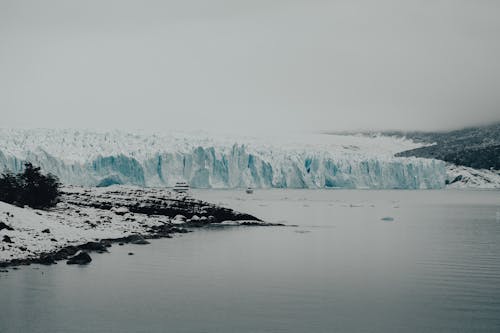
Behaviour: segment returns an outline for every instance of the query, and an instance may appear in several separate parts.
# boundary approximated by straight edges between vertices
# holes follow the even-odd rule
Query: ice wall
[[[173,186],[177,181],[185,180],[194,188],[241,188],[249,186],[260,188],[369,188],[379,189],[398,188],[404,189],[441,188],[445,185],[446,174],[445,163],[436,160],[413,158],[399,158],[360,153],[350,154],[324,151],[304,150],[298,151],[277,149],[261,150],[249,149],[243,144],[235,144],[228,147],[194,147],[180,151],[165,151],[151,152],[140,157],[131,156],[125,152],[108,156],[96,156],[83,161],[67,160],[61,157],[56,157],[42,149],[26,150],[22,157],[0,150],[0,170],[22,171],[24,161],[29,161],[58,176],[63,183],[76,185],[105,186],[113,184],[130,184],[142,186]]]

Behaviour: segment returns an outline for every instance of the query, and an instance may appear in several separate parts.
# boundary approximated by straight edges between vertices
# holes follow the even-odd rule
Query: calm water
[[[0,274],[0,332],[337,332],[500,332],[500,191],[350,191],[270,190],[248,195],[240,191],[195,191],[196,197],[254,214],[269,221],[295,224],[299,227],[254,228],[245,227],[198,231],[172,239],[154,241],[150,246],[114,246],[110,255],[93,255],[94,262],[86,267],[70,267],[63,263],[50,267],[31,266]],[[382,217],[393,217],[395,221],[382,221]]]

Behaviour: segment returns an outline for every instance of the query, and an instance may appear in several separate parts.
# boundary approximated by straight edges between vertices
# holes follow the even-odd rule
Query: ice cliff
[[[422,146],[408,140],[389,137],[370,137],[351,135],[319,135],[305,134],[289,136],[247,137],[228,137],[199,134],[172,133],[166,134],[150,133],[102,132],[77,130],[17,129],[0,129],[0,171],[9,170],[15,172],[22,170],[24,161],[29,161],[58,176],[63,183],[76,185],[105,186],[113,184],[130,184],[144,186],[173,186],[177,181],[185,180],[194,188],[237,188],[249,186],[260,188],[323,188],[328,187],[351,188],[401,188],[406,189],[441,188],[445,186],[446,174],[445,163],[437,160],[408,157],[394,157],[394,153]]]

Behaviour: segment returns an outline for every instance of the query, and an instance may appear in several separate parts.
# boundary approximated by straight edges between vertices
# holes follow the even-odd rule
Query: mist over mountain
[[[361,135],[371,137],[376,137],[381,135],[391,137],[408,139],[422,146],[395,153],[395,157],[414,157],[429,158],[441,160],[460,166],[465,166],[477,169],[489,169],[500,170],[500,121],[488,124],[475,126],[470,126],[458,129],[437,131],[411,131],[393,130],[371,131],[328,131],[323,133],[333,135]]]
[[[458,165],[481,169],[500,169],[500,122],[491,125],[479,126],[444,132],[383,132],[386,135],[405,137],[414,141],[432,145],[417,148],[395,154],[397,156],[405,157],[412,156],[438,159]]]

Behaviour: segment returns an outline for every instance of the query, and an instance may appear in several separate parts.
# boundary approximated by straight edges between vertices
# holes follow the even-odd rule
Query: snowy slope
[[[0,169],[17,172],[21,170],[24,161],[30,161],[59,176],[64,183],[76,185],[106,185],[116,183],[131,184],[143,186],[173,186],[176,181],[185,180],[193,187],[206,188],[233,188],[249,186],[267,188],[273,187],[314,188],[332,187],[351,188],[442,188],[446,177],[445,163],[436,160],[415,158],[395,158],[395,153],[423,146],[409,140],[383,136],[371,137],[351,135],[333,135],[305,134],[289,136],[272,136],[255,138],[200,134],[172,133],[129,133],[117,131],[105,132],[74,130],[15,130],[1,129],[0,134]]]
[[[21,208],[0,202],[0,221],[13,228],[15,230],[8,230],[6,229],[0,230],[0,238],[6,236],[10,237],[15,245],[12,245],[4,241],[0,246],[0,262],[15,258],[23,258],[28,257],[33,253],[41,252],[51,250],[55,247],[55,243],[50,239],[66,239],[73,233],[72,229],[64,225],[56,225],[46,218],[37,214],[34,210]],[[43,229],[51,228],[51,233],[41,233]]]
[[[12,244],[4,241],[0,243],[0,262],[15,259],[33,258],[40,254],[54,251],[68,245],[78,245],[98,239],[115,238],[123,237],[136,233],[142,233],[148,227],[159,224],[156,220],[143,215],[142,220],[124,223],[123,218],[110,211],[80,208],[77,212],[72,206],[64,205],[58,209],[50,212],[18,207],[0,202],[0,220],[14,230],[0,229],[0,239],[7,235],[11,240]],[[102,222],[105,218],[106,223],[100,223],[93,227],[85,220]]]
[[[260,221],[254,216],[199,200],[185,194],[176,193],[164,188],[147,188],[131,186],[112,186],[104,188],[87,188],[70,186],[62,188],[62,194],[56,206],[46,210],[36,210],[28,207],[22,208],[0,202],[0,268],[19,259],[34,261],[49,254],[49,260],[42,260],[46,263],[67,258],[67,253],[61,256],[54,253],[68,247],[76,247],[91,242],[100,242],[112,239],[121,243],[135,242],[125,238],[134,235],[142,235],[145,239],[170,238],[174,234],[187,232],[186,227],[192,228],[204,226],[237,225],[270,226],[271,224]],[[99,247],[93,249],[99,251]]]
[[[0,229],[0,262],[15,259],[35,258],[42,253],[52,252],[63,247],[71,245],[77,246],[94,240],[125,237],[134,234],[146,234],[149,228],[170,222],[169,217],[143,214],[118,214],[113,210],[78,206],[78,196],[72,196],[78,194],[88,202],[100,196],[110,195],[104,190],[100,189],[64,188],[62,201],[55,208],[48,210],[37,210],[27,207],[23,208],[0,202],[0,221],[11,228]],[[131,187],[127,188],[111,187],[106,190],[115,193],[113,204],[119,207],[121,197],[135,201],[134,194],[135,188]],[[167,191],[152,190],[140,197],[143,200],[155,195],[166,201],[179,199],[177,195]],[[1,241],[4,236],[8,236],[12,242]]]
[[[447,188],[465,189],[468,188],[496,189],[500,189],[500,172],[496,171],[481,169],[475,169],[468,167],[449,164],[447,167]]]

